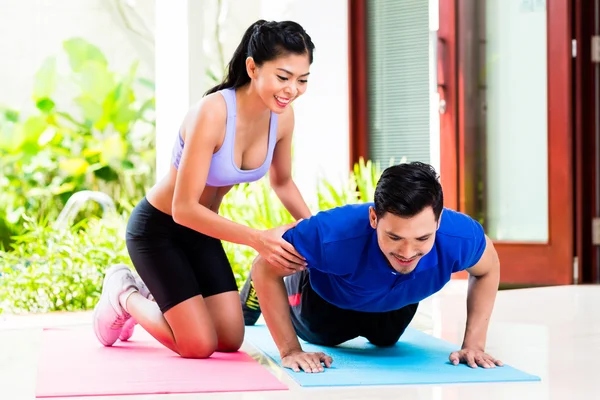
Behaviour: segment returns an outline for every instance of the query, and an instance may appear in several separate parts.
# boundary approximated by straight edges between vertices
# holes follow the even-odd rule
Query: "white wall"
[[[224,2],[226,6],[222,15],[221,39],[226,63],[247,27],[260,18],[277,20],[290,19],[302,24],[314,41],[316,48],[307,93],[295,103],[296,125],[294,147],[294,178],[309,203],[315,202],[317,177],[322,175],[335,183],[347,178],[349,151],[348,43],[347,0],[331,0],[326,2],[315,0],[231,0]],[[156,16],[157,143],[157,167],[159,174],[163,174],[169,165],[172,142],[175,138],[180,121],[189,104],[196,102],[211,83],[204,78],[202,82],[193,79],[191,73],[200,69],[191,67],[184,53],[188,50],[191,58],[203,58],[196,64],[205,67],[218,66],[214,36],[217,11],[214,0],[195,1],[195,9],[188,9],[188,0],[170,1],[168,6],[161,4],[163,0],[156,0],[157,9]],[[175,15],[187,11],[191,13],[188,25],[184,17]],[[188,41],[190,36],[198,40],[202,35],[202,41]]]
[[[300,98],[294,108],[296,116],[294,173],[299,186],[305,195],[314,195],[317,179],[321,176],[334,183],[347,179],[349,160],[349,143],[348,32],[348,17],[347,0],[287,0],[287,9],[282,0],[263,0],[262,17],[268,19],[290,19],[300,23],[311,37],[315,46],[314,60],[311,70],[308,89],[304,96]]]

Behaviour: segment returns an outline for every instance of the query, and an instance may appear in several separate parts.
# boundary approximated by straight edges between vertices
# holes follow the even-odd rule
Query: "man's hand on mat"
[[[328,368],[330,367],[333,361],[332,357],[320,352],[313,353],[300,351],[296,351],[282,358],[282,365],[285,367],[290,368],[296,372],[300,372],[300,369],[307,373],[316,373],[324,371],[323,364]]]
[[[449,359],[452,364],[457,365],[460,363],[466,364],[472,368],[476,368],[479,366],[483,368],[494,368],[497,366],[503,366],[503,363],[499,360],[497,360],[484,352],[480,350],[467,349],[463,349],[456,352],[451,353]]]
[[[259,237],[258,243],[254,247],[261,256],[268,262],[274,266],[281,269],[285,273],[289,275],[304,269],[307,264],[305,258],[300,255],[291,244],[282,238],[282,235],[288,230],[294,227],[300,220],[281,226],[271,229],[262,231]]]

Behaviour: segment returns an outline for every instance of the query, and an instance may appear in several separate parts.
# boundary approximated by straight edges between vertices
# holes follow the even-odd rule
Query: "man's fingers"
[[[497,360],[492,357],[488,355],[485,356],[487,356],[486,360],[489,366],[489,368],[495,368],[497,365]]]
[[[311,364],[313,368],[313,372],[322,372],[324,369],[318,356],[316,356],[311,357]]]
[[[456,352],[452,352],[449,357],[449,361],[454,365],[458,365],[460,361],[459,354]]]
[[[332,366],[331,365],[333,361],[332,357],[327,355],[323,353],[318,353],[320,358],[320,361],[324,362],[326,367],[328,368]]]
[[[462,351],[450,353],[449,360],[453,365],[457,365],[460,363],[466,363],[469,367],[474,368],[480,367],[485,368],[494,368],[497,366],[503,366],[503,363],[499,360],[497,360],[486,353],[470,351],[471,350],[462,350]]]
[[[285,367],[290,368],[295,372],[300,372],[300,366],[298,362],[285,358],[282,361],[282,365]]]
[[[486,355],[479,355],[481,356],[476,356],[475,359],[476,365],[481,367],[484,368],[490,368],[490,364],[489,366],[488,361],[485,356]]]
[[[312,369],[307,361],[303,359],[299,359],[297,362],[300,366],[304,372],[311,373],[312,371]]]
[[[295,362],[293,362],[291,366],[291,368],[292,368],[294,372],[300,372],[300,370],[299,363]]]
[[[310,368],[310,371],[308,372],[319,372],[319,368],[315,362],[315,361],[312,356],[308,355],[306,357],[306,361]]]
[[[471,353],[466,353],[466,356],[465,354],[467,364],[472,368],[477,368],[477,364],[476,364],[474,355]]]

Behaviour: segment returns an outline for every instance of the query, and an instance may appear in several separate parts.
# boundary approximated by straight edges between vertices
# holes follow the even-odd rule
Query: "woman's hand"
[[[262,257],[268,262],[282,271],[285,275],[289,275],[299,271],[304,270],[307,264],[305,258],[300,255],[291,244],[283,239],[282,236],[286,231],[294,227],[300,220],[289,224],[266,230],[260,232],[255,246],[253,246]]]

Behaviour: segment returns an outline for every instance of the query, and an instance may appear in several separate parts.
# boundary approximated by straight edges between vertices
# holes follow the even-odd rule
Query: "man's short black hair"
[[[377,217],[381,218],[387,212],[405,218],[411,217],[419,213],[427,207],[431,205],[437,222],[443,209],[443,193],[438,174],[431,165],[420,162],[412,162],[391,166],[384,170],[377,184],[374,197],[374,206]]]

